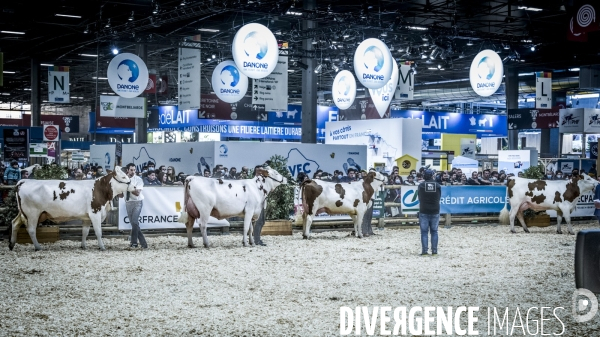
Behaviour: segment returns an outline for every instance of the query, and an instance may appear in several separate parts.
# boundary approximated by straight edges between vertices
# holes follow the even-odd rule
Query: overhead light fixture
[[[89,54],[81,53],[83,54],[78,54],[79,56],[92,57],[98,57],[98,55],[94,54]]]
[[[84,34],[88,34],[89,32],[89,25],[86,25],[86,27],[84,31],[83,32]]]
[[[429,29],[427,27],[413,26],[408,26],[405,28],[412,30],[416,30],[425,31]]]
[[[204,28],[200,28],[196,30],[200,31],[207,32],[215,33],[221,31],[218,29]]]
[[[429,57],[432,59],[434,59],[440,54],[441,50],[439,47],[435,47],[431,53]]]
[[[186,1],[184,0],[182,0],[180,4],[181,6],[185,6],[186,5]]]
[[[154,5],[154,9],[152,10],[152,14],[158,14],[158,5],[157,3],[155,7]]]
[[[12,34],[23,35],[25,34],[25,32],[13,31],[6,31],[2,30],[1,32],[0,30],[0,33],[8,34]]]
[[[105,80],[109,79],[106,77],[92,77],[92,79]]]
[[[319,73],[321,72],[322,68],[322,64],[319,64],[314,70],[314,72],[318,74]]]
[[[55,65],[51,64],[42,63],[39,65],[43,66],[47,66],[50,67]]]
[[[509,50],[510,49],[510,45],[508,44],[507,44],[502,47],[506,50]]]
[[[473,42],[470,40],[469,40],[466,45],[469,46],[473,46]]]
[[[294,10],[291,9],[286,12],[286,15],[289,15],[302,16],[302,12],[295,10]]]
[[[429,57],[425,54],[422,54],[421,57],[421,59],[426,59]]]
[[[54,15],[60,17],[75,18],[81,18],[81,16],[75,15],[60,14],[56,14]]]
[[[295,72],[295,70],[293,69],[288,69],[287,71],[291,73]]]
[[[14,74],[17,72],[13,71],[8,71],[4,70],[3,73],[6,74]]]
[[[208,59],[207,57],[207,62],[213,61],[211,60],[213,59],[209,57]]]
[[[386,33],[385,31],[380,34],[382,37],[387,37],[387,31]]]
[[[215,59],[216,57],[216,55],[214,54],[212,54],[212,59]]]
[[[348,34],[344,34],[343,37],[345,39],[351,36]]]
[[[580,68],[570,68],[567,70],[575,72],[580,71]]]
[[[130,17],[129,16],[128,21],[133,21],[134,19],[134,11],[132,11]]]
[[[112,52],[115,56],[116,55],[120,52],[119,51],[115,46],[113,49],[112,47]]]
[[[532,45],[530,49],[531,49],[532,52],[536,50],[536,49],[535,45]]]
[[[332,67],[333,68],[335,72],[339,72],[340,69],[337,65],[333,64]]]
[[[111,22],[110,24],[111,19],[109,18],[105,26],[105,28],[107,28],[111,27]]]
[[[520,6],[516,7],[520,10],[534,11],[536,12],[541,11],[544,9],[534,7]]]

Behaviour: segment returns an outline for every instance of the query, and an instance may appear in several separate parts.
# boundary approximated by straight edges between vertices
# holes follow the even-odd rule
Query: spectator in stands
[[[497,182],[499,177],[499,173],[496,171],[492,171],[491,173],[491,177],[494,182]]]
[[[148,171],[148,166],[146,165],[145,164],[142,168],[141,174],[145,177]],[[140,173],[139,171],[138,173]]]
[[[18,161],[14,160],[10,162],[10,167],[6,168],[4,174],[4,180],[5,184],[10,185],[16,185],[16,184],[21,178],[21,172],[19,168]]]
[[[240,173],[238,177],[238,179],[248,179],[249,177],[249,171],[247,167],[245,166],[243,166]]]
[[[21,170],[21,179],[29,179],[29,172],[26,170]]]
[[[177,175],[178,181],[179,181],[183,183],[185,180],[187,176],[186,175],[184,172],[179,172],[178,177]]]
[[[74,171],[73,179],[76,180],[82,180],[84,179],[84,175],[82,169],[78,168]]]
[[[229,171],[229,175],[225,178],[227,179],[231,179],[233,180],[237,179],[237,171],[236,167],[231,167]]]
[[[482,178],[480,180],[481,185],[492,185],[492,181],[490,181],[491,177],[490,171],[489,169],[485,169],[482,174]]]
[[[597,176],[597,170],[596,163],[593,163],[591,169],[589,171],[589,175],[595,177]]]
[[[552,180],[561,180],[565,179],[563,177],[563,172],[561,170],[557,170],[555,173],[554,179]]]
[[[575,168],[574,168],[571,173],[568,177],[570,179],[571,177],[578,176],[580,174],[579,169]]]
[[[348,168],[348,174],[345,178],[344,176],[341,181],[344,182],[352,182],[357,181],[357,170],[353,168]]]
[[[415,170],[411,170],[409,174],[410,175],[412,175],[415,179],[416,177],[416,171]]]
[[[86,173],[86,178],[87,180],[91,180],[95,178],[94,177],[92,173],[92,171],[88,170]]]
[[[340,182],[343,177],[343,176],[342,172],[336,169],[335,171],[334,169],[332,180],[334,182]]]
[[[467,181],[467,185],[486,185],[481,183],[481,178],[479,178],[478,173],[479,172],[473,171],[470,178]]]
[[[439,180],[437,182],[441,185],[451,185],[452,183],[452,182],[447,171],[443,171],[439,176]]]
[[[545,180],[554,180],[554,176],[552,170],[548,169],[546,170],[546,174],[544,178],[542,179]]]
[[[320,179],[322,176],[323,170],[319,169],[318,170],[317,169],[313,175],[313,179]]]
[[[417,184],[422,182],[424,181],[423,176],[423,174],[421,173],[417,173],[415,179],[415,181]]]
[[[103,169],[102,167],[98,167],[96,170],[96,175],[97,179],[99,177],[105,176],[106,174]]]
[[[388,184],[393,185],[398,185],[403,184],[403,180],[398,174],[398,173],[393,171],[391,175],[389,176],[388,180]]]
[[[160,172],[165,172],[166,174],[166,167],[165,165],[161,165],[156,171],[157,176]]]
[[[155,169],[155,163],[150,161],[147,164],[148,172],[156,170]]]
[[[309,179],[309,177],[303,172],[299,172],[297,176],[297,180],[298,184],[303,184],[301,183]]]
[[[167,171],[165,175],[164,173],[164,178],[161,178],[159,173],[159,181],[164,185],[182,185],[182,182],[180,182],[175,174],[175,170],[173,166],[169,166],[168,168],[167,166]]]
[[[501,172],[503,173],[500,173],[498,179],[498,183],[505,184],[506,184],[506,180],[507,178],[506,174],[502,171]]]
[[[161,184],[159,180],[157,178],[155,170],[150,172],[148,172],[147,176],[144,178],[143,179],[144,186],[161,186]],[[162,174],[162,172],[159,173]]]
[[[204,177],[210,178],[211,176],[210,170],[208,169],[204,169],[203,173]]]
[[[409,185],[413,186],[416,185],[414,176],[410,175],[405,179],[403,184],[405,185]]]

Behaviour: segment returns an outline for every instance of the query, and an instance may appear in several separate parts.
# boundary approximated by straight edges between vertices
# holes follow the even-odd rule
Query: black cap
[[[351,171],[356,173],[358,171],[354,168],[350,168],[346,171],[348,171],[349,174]]]

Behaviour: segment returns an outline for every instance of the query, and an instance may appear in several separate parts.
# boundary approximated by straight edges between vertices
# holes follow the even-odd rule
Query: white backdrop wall
[[[251,170],[257,165],[261,165],[272,156],[276,154],[288,159],[288,169],[295,178],[299,172],[305,172],[311,179],[317,168],[329,173],[337,169],[342,170],[346,173],[348,168],[352,167],[356,168],[367,169],[367,151],[366,146],[354,145],[336,145],[296,143],[244,142],[214,142],[215,154],[214,164],[221,164],[229,168],[234,166],[239,173],[242,166],[246,166]]]
[[[184,142],[186,143],[142,144],[123,144],[122,150],[123,154],[122,161],[123,165],[133,162],[140,171],[143,165],[149,161],[154,162],[157,170],[160,165],[173,166],[176,173],[183,172],[187,174],[202,173],[203,168],[207,168],[212,171],[214,167],[214,142]]]
[[[114,169],[115,163],[115,144],[111,144],[107,145],[90,145],[90,163],[94,163],[100,165],[105,171],[108,169]]]
[[[327,122],[325,129],[325,144],[346,144],[367,145],[367,163],[368,167],[372,167],[376,163],[385,163],[387,172],[396,164],[395,159],[407,154],[417,159],[420,164],[422,156],[421,148],[422,130],[422,121],[418,119],[398,118],[396,119],[366,120],[346,121]]]

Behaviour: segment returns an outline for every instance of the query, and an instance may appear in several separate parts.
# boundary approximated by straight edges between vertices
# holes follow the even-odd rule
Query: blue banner
[[[506,186],[442,186],[440,204],[440,213],[444,214],[448,213],[452,214],[471,213],[498,213],[503,209],[506,202]],[[402,214],[415,214],[419,209],[418,189],[417,186],[403,186],[401,192]]]
[[[423,120],[423,133],[430,132],[435,132],[455,134],[476,134],[479,138],[484,137],[507,137],[507,116],[480,114],[466,114],[442,112],[418,111],[414,110],[391,110],[391,118],[418,118]]]

